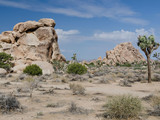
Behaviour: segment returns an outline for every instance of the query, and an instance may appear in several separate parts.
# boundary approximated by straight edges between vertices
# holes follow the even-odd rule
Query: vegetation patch
[[[130,63],[126,62],[127,63],[119,64],[121,63],[116,63],[116,66],[125,67],[131,67],[132,65]]]
[[[78,63],[71,63],[73,64],[69,64],[67,68],[67,73],[72,74],[70,73],[74,74],[78,74],[81,75],[86,73],[87,72],[87,68],[83,65]]]
[[[33,76],[36,75],[42,75],[42,70],[38,65],[34,64],[28,66],[22,71],[25,73]]]
[[[78,84],[70,84],[69,86],[72,91],[73,91],[73,94],[78,95],[78,94],[83,95],[85,94],[85,89],[82,85]]]
[[[104,117],[110,117],[112,120],[112,118],[121,119],[136,118],[138,116],[142,109],[142,107],[140,99],[136,97],[132,97],[131,95],[125,95],[121,96],[117,96],[108,101],[105,106],[106,108],[106,112],[104,113]]]
[[[11,96],[9,96],[1,95],[0,98],[0,111],[3,113],[7,113],[13,111],[21,110],[22,109],[20,103],[15,97]]]
[[[12,66],[13,68],[13,63],[12,65],[11,60],[13,60],[13,57],[10,57],[12,56],[4,52],[1,52],[0,55],[0,68],[2,68],[8,71],[9,71]]]
[[[57,71],[63,70],[64,68],[65,63],[57,60],[53,60],[52,63],[54,70]]]

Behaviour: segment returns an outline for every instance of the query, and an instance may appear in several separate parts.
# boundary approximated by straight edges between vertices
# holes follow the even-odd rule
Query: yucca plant
[[[150,57],[151,55],[154,50],[158,49],[159,45],[159,43],[157,43],[156,44],[155,39],[153,35],[151,35],[147,38],[144,34],[144,36],[139,36],[138,39],[138,43],[137,44],[145,54],[147,58],[148,70],[148,83],[151,83],[151,72]]]

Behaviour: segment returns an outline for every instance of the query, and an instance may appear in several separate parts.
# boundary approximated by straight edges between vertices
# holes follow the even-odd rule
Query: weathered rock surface
[[[5,75],[7,72],[5,69],[1,68],[0,69],[0,76],[3,75]]]
[[[105,58],[102,60],[108,64],[116,65],[114,64],[118,63],[122,64],[127,62],[130,63],[136,62],[145,61],[144,57],[143,57],[139,51],[140,50],[138,50],[135,48],[133,46],[130,42],[125,42],[127,43],[122,43],[118,45],[112,50],[106,52],[106,58]]]
[[[12,55],[15,61],[15,65],[18,61],[23,61],[23,65],[21,64],[23,66],[27,66],[25,65],[30,64],[34,61],[51,61],[54,59],[62,61],[65,61],[65,57],[60,53],[58,42],[58,37],[54,28],[55,24],[55,22],[53,19],[43,18],[45,19],[40,19],[39,22],[33,21],[22,22],[15,25],[13,29],[13,31],[6,31],[1,33],[3,34],[0,34],[0,52],[5,52]],[[19,64],[15,69],[17,72],[18,68],[21,68]]]
[[[32,64],[36,64],[37,65],[42,69],[42,72],[45,76],[45,74],[49,75],[53,73],[54,71],[53,67],[50,63],[43,61],[33,61]]]

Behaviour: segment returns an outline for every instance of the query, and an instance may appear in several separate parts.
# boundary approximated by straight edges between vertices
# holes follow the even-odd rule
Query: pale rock
[[[15,31],[10,31],[2,32],[2,34],[0,34],[0,52],[5,52],[9,54],[13,57],[15,61],[24,61],[26,62],[22,63],[22,68],[23,68],[27,65],[31,64],[34,61],[51,61],[55,59],[55,60],[66,61],[65,57],[60,53],[60,51],[58,43],[58,37],[54,28],[55,24],[54,20],[52,19],[42,19],[38,21],[40,22],[33,21],[29,21],[21,23],[16,24],[13,29]],[[14,70],[16,71],[20,71],[21,66],[16,64],[15,65]]]
[[[27,33],[29,34],[26,34],[19,39],[17,43],[20,45],[25,45],[34,46],[38,46],[39,45],[39,41],[37,37],[32,33]]]
[[[45,61],[33,61],[32,64],[35,64],[38,65],[42,70],[44,76],[45,74],[50,75],[54,72],[53,65]]]
[[[145,61],[145,59],[139,51],[140,50],[138,50],[135,48],[133,46],[130,42],[125,42],[127,43],[122,43],[116,46],[113,50],[109,51],[106,52],[106,58],[102,60],[107,64],[109,64],[116,65],[114,64],[118,63],[122,64],[126,62],[130,63],[137,62]]]
[[[7,73],[7,71],[5,69],[1,68],[0,69],[0,75],[6,75]]]
[[[96,60],[101,61],[102,59],[102,57],[101,56]]]
[[[15,66],[11,69],[16,73],[23,73],[23,70],[26,68],[27,64],[19,64]]]
[[[13,30],[17,32],[17,31],[21,33],[23,32],[29,31],[29,32],[34,30],[40,27],[42,27],[43,25],[43,24],[35,21],[27,21],[27,22],[22,22],[17,24],[14,27]],[[30,31],[29,30],[30,30]]]
[[[45,26],[54,27],[56,23],[55,22],[53,19],[45,18],[41,19],[38,21],[43,24]]]

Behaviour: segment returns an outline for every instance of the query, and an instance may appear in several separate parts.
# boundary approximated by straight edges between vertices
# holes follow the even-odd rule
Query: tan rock
[[[102,59],[101,55],[97,60],[101,61]]]
[[[1,68],[0,69],[0,75],[4,75],[8,73],[7,72],[5,69]]]
[[[51,61],[54,59],[64,61],[66,61],[65,57],[60,53],[58,42],[58,37],[54,28],[55,24],[54,20],[50,19],[42,19],[38,21],[40,22],[33,21],[29,21],[21,23],[16,24],[13,29],[15,31],[10,31],[2,32],[2,34],[0,34],[0,51],[2,51],[12,55],[14,57],[15,61],[25,61],[25,65],[22,66],[23,67],[27,65],[32,63],[34,61]],[[18,71],[22,69],[18,68],[21,66],[19,65],[15,64],[14,70]]]
[[[43,24],[45,26],[54,27],[56,23],[55,22],[53,19],[45,18],[41,19],[38,21]]]
[[[17,43],[20,45],[25,45],[34,46],[38,46],[39,44],[39,40],[33,33],[30,33],[26,34],[21,37],[20,38]]]
[[[38,28],[43,26],[43,24],[35,21],[29,21],[25,22],[22,22],[15,25],[13,29],[14,31],[22,33],[23,32],[31,32]]]
[[[104,60],[107,64],[111,64],[116,65],[114,64],[118,63],[122,64],[126,62],[131,63],[136,62],[145,61],[145,59],[137,49],[133,47],[133,45],[129,42],[125,42],[127,43],[122,43],[116,46],[113,50],[109,51],[106,52],[106,59]]]

